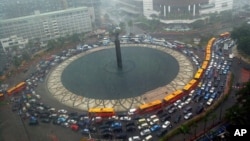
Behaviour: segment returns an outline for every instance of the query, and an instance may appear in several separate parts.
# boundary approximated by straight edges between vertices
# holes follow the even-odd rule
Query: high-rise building
[[[212,13],[219,13],[223,11],[232,10],[233,10],[233,0],[209,0],[209,3],[202,5],[200,5],[200,15]]]
[[[91,14],[90,12],[93,11],[86,7],[77,7],[79,8],[74,8],[63,10],[45,13],[39,13],[39,11],[38,11],[33,15],[15,18],[3,20],[0,21],[0,38],[6,38],[14,35],[27,39],[39,39],[42,41],[53,39],[60,37],[62,37],[76,33],[80,33],[92,31]]]

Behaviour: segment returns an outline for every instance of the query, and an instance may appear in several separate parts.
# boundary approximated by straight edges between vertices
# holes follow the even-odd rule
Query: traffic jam
[[[51,68],[55,67],[60,63],[72,56],[99,46],[100,45],[87,45],[77,46],[77,48],[65,50],[44,60],[40,61],[37,65],[37,68],[27,79],[13,87],[8,89],[6,93],[10,98],[12,105],[12,111],[17,113],[25,123],[31,126],[38,126],[41,124],[53,124],[56,126],[60,126],[63,128],[68,128],[71,130],[89,138],[108,140],[115,139],[120,140],[139,141],[144,140],[146,141],[159,139],[171,130],[187,120],[203,112],[216,101],[224,91],[224,87],[226,84],[227,74],[229,73],[231,66],[231,58],[223,54],[223,46],[224,42],[233,43],[228,33],[223,33],[217,38],[211,38],[200,56],[194,53],[193,49],[182,44],[168,41],[155,42],[147,37],[136,40],[136,43],[158,45],[173,49],[181,52],[187,56],[197,70],[192,80],[182,89],[169,94],[163,99],[150,102],[128,110],[127,112],[117,112],[112,108],[90,108],[89,111],[85,111],[81,113],[64,109],[57,109],[45,103],[43,103],[42,96],[36,92],[36,89],[40,83],[44,83],[45,79]],[[131,42],[126,42],[126,44],[135,43],[133,39]],[[229,48],[233,46],[230,44]]]

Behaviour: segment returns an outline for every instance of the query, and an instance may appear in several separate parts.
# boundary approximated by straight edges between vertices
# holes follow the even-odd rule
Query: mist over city
[[[0,0],[0,141],[183,141],[226,141],[240,139],[248,136],[249,118],[250,62],[250,0]]]

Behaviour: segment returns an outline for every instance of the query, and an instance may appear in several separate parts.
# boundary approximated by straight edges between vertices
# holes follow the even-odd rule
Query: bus
[[[211,47],[208,46],[206,50],[206,54],[210,54],[211,52]]]
[[[206,61],[203,61],[203,63],[201,67],[203,69],[207,69],[208,65],[208,61],[204,60]]]
[[[0,100],[4,100],[4,94],[2,93],[0,93]]]
[[[26,83],[24,82],[22,82],[13,87],[7,90],[7,94],[10,95],[12,95],[21,91],[26,87]]]
[[[197,80],[201,80],[200,79],[202,76],[204,71],[205,70],[201,68],[199,69],[198,70],[196,73],[194,78]]]
[[[160,100],[154,100],[156,101],[152,101],[152,102],[140,105],[138,109],[139,111],[137,112],[142,113],[151,112],[162,108],[162,101]]]
[[[183,89],[186,93],[187,92],[191,91],[192,87],[192,84],[189,83],[185,85]]]
[[[175,101],[183,96],[183,90],[176,90],[176,91],[170,94],[169,94],[165,97],[163,98],[165,99],[163,99],[165,103],[163,104],[168,105],[174,103]]]
[[[188,93],[192,90],[197,86],[198,82],[196,79],[192,79],[191,81],[190,79],[190,82],[184,86],[183,90],[186,92],[188,92]]]
[[[226,38],[230,37],[230,33],[229,32],[225,32],[221,34],[220,33],[220,38]]]
[[[210,61],[211,57],[211,54],[207,53],[205,59],[205,61]]]
[[[111,117],[115,115],[115,110],[112,108],[90,108],[88,111],[89,116],[92,117],[100,117],[104,118]]]

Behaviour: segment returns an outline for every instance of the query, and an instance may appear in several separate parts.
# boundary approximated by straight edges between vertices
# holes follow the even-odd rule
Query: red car
[[[70,127],[73,131],[78,131],[79,130],[79,126],[76,124],[71,124]]]

